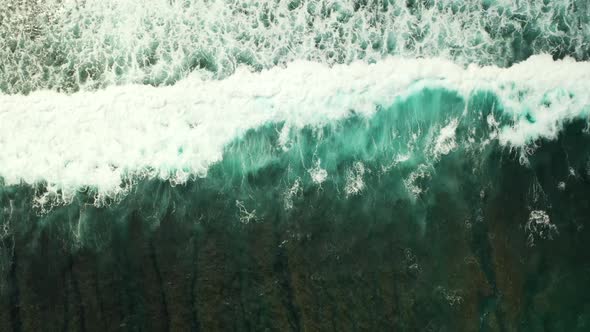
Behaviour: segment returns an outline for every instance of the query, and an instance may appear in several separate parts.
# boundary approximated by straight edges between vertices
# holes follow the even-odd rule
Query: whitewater
[[[356,63],[331,67],[313,62],[292,62],[285,68],[276,68],[256,73],[243,68],[224,80],[203,80],[197,76],[187,78],[169,87],[156,87],[135,85],[107,88],[103,90],[80,92],[69,95],[48,91],[39,91],[26,95],[0,95],[0,173],[6,185],[46,182],[51,190],[63,192],[65,196],[71,196],[75,191],[91,187],[104,194],[114,194],[123,187],[123,182],[146,176],[182,183],[195,176],[206,176],[208,167],[221,159],[224,147],[247,131],[269,123],[285,123],[287,128],[318,127],[347,117],[353,112],[369,118],[381,107],[388,107],[412,94],[428,88],[437,88],[455,91],[467,101],[475,92],[487,91],[497,96],[500,103],[496,108],[496,117],[507,113],[512,120],[510,124],[490,122],[489,126],[499,126],[491,139],[498,139],[503,146],[521,148],[540,139],[554,139],[564,124],[576,118],[587,119],[590,105],[590,64],[569,59],[555,61],[549,56],[534,56],[526,61],[507,68],[471,66],[465,68],[443,59],[418,59],[388,58],[374,64]],[[479,112],[476,108],[464,112]]]
[[[408,58],[445,58],[462,65],[476,64],[508,67],[536,54],[551,54],[554,58],[572,57],[579,61],[588,61],[590,52],[590,6],[583,0],[549,1],[490,0],[450,1],[431,0],[419,1],[366,0],[354,1],[300,0],[259,2],[247,0],[220,1],[160,0],[137,1],[133,0],[74,0],[22,1],[2,0],[0,15],[0,91],[7,93],[26,93],[40,89],[70,92],[124,84],[172,85],[193,72],[210,79],[229,77],[242,65],[258,71],[300,60],[305,60],[329,65],[350,63],[357,60],[367,63],[377,62],[392,54]]]

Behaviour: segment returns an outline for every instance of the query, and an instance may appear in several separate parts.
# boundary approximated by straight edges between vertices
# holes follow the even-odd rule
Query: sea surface
[[[590,25],[590,3],[586,0],[260,0],[0,0],[0,331],[590,331]]]

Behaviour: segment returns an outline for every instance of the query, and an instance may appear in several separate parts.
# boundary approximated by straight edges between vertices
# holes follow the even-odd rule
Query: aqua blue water
[[[586,248],[590,210],[590,6],[587,1],[475,1],[204,1],[148,0],[22,1],[0,0],[0,330],[5,331],[142,331],[231,330],[588,331],[590,324],[590,260]]]

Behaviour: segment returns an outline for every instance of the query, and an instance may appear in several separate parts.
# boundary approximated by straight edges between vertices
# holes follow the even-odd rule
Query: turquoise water
[[[590,63],[590,7],[586,1],[288,1],[84,1],[6,2],[0,8],[0,216],[0,331],[187,331],[245,330],[559,331],[587,331],[590,327],[590,260],[586,248],[590,210]]]

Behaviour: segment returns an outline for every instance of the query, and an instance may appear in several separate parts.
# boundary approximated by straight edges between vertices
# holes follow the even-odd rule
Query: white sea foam
[[[133,83],[168,85],[176,82],[190,72],[203,70],[203,74],[219,78],[232,74],[239,63],[258,70],[297,60],[308,60],[326,64],[347,63],[359,59],[369,62],[378,61],[389,54],[408,57],[443,57],[465,65],[471,63],[508,66],[532,53],[566,53],[578,59],[587,59],[590,51],[590,6],[584,5],[584,0],[483,1],[479,0],[375,1],[309,0],[303,1],[199,0],[0,0],[0,68],[0,91],[14,93],[50,88],[62,91],[90,90],[100,87]]]
[[[196,76],[189,77],[173,86],[156,88],[150,86],[130,85],[68,95],[45,91],[35,92],[29,95],[0,95],[0,175],[6,184],[47,182],[50,190],[70,194],[84,187],[92,187],[102,194],[117,194],[126,178],[142,175],[182,182],[193,176],[204,176],[211,164],[220,160],[224,146],[247,130],[272,121],[286,121],[291,129],[307,125],[320,125],[348,116],[350,108],[367,117],[374,113],[377,105],[389,105],[399,98],[429,86],[453,89],[466,96],[476,89],[488,89],[497,94],[508,112],[517,119],[513,127],[500,128],[499,140],[504,145],[521,146],[539,137],[554,138],[563,122],[576,117],[586,117],[590,109],[590,63],[582,63],[571,60],[554,61],[548,56],[536,56],[520,64],[507,68],[469,66],[465,68],[443,59],[413,59],[389,58],[374,64],[356,63],[331,67],[312,62],[293,62],[286,68],[275,68],[255,74],[242,68],[229,78],[219,81],[203,81]],[[515,116],[527,111],[535,118],[534,123]],[[444,142],[447,149],[453,138],[444,136]]]
[[[458,124],[458,119],[454,119],[448,124],[440,129],[440,133],[436,140],[434,148],[434,154],[437,158],[441,156],[447,154],[456,148],[455,135]]]

